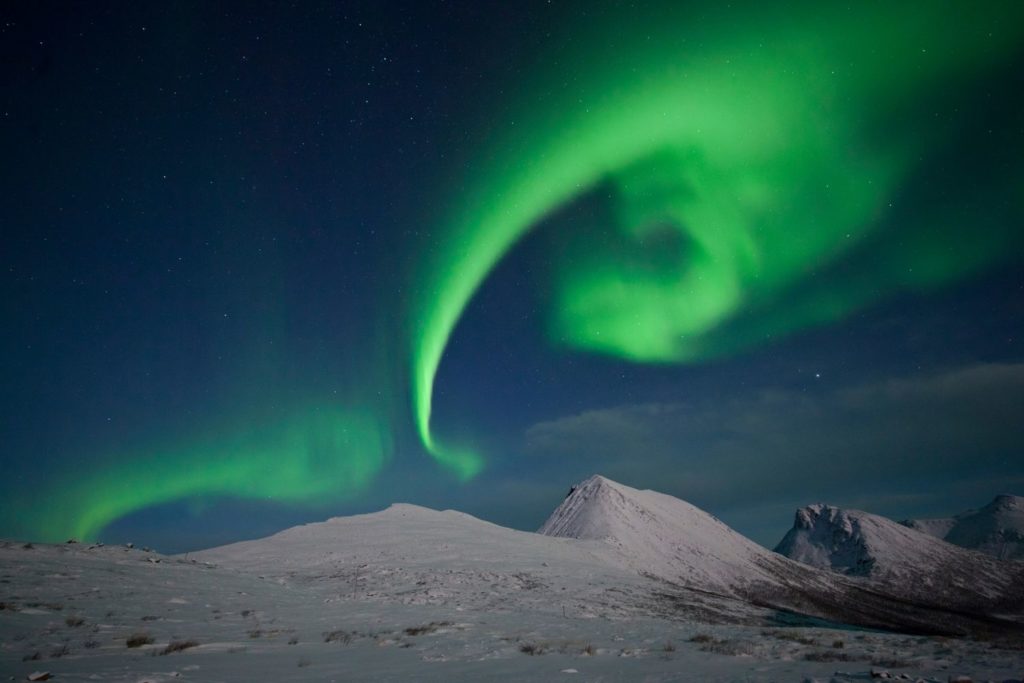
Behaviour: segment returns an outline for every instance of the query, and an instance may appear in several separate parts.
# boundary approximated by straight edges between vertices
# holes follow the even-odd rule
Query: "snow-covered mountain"
[[[526,611],[587,617],[628,618],[644,616],[726,623],[777,623],[780,614],[794,614],[902,631],[955,633],[991,628],[992,600],[975,605],[966,598],[956,605],[960,614],[949,614],[942,593],[910,598],[873,583],[814,568],[770,552],[694,506],[665,494],[637,490],[596,475],[574,488],[538,533],[514,531],[451,510],[441,512],[411,505],[394,505],[384,511],[295,527],[263,539],[234,544],[193,554],[197,559],[319,592],[326,599],[448,606],[499,613]]]
[[[641,491],[615,482],[601,476],[593,476],[575,487],[539,530],[542,535],[604,542],[619,554],[623,562],[638,571],[685,586],[737,597],[749,586],[756,583],[779,585],[778,569],[786,565],[762,547],[738,533],[711,515],[686,502],[671,496],[648,490]]]
[[[997,496],[988,504],[977,510],[969,510],[950,518],[903,520],[901,524],[964,548],[976,550],[999,559],[1010,560],[1024,560],[1024,497],[1004,494]]]
[[[887,586],[895,593],[916,599],[941,600],[952,608],[998,612],[1005,610],[1020,611],[1024,601],[1024,565],[1000,562],[980,553],[966,550],[878,515],[817,504],[798,509],[793,527],[775,549],[777,553],[806,564],[848,575],[870,578]]]
[[[266,538],[233,544],[193,554],[196,559],[266,576],[288,584],[314,588],[330,600],[342,598],[395,604],[443,605],[494,612],[526,610],[587,617],[632,617],[672,611],[657,598],[650,581],[640,576],[613,551],[600,542],[575,542],[501,527],[457,511],[439,511],[408,504],[395,504],[380,512],[338,518],[291,528]],[[745,604],[714,604],[706,607],[725,621],[756,621],[765,615]]]
[[[821,504],[813,504],[797,510],[793,526],[775,548],[775,552],[809,565],[855,576],[876,576],[904,566],[919,563],[923,555],[945,554],[945,544],[934,543],[929,539],[922,539],[919,534],[882,517],[855,510],[849,510]]]
[[[653,491],[641,491],[595,475],[574,488],[540,529],[541,534],[604,542],[639,572],[690,590],[731,596],[763,606],[866,625],[904,622],[900,628],[918,628],[940,617],[929,610],[952,608],[967,614],[1023,613],[1024,605],[1020,573],[1008,571],[984,557],[954,547],[882,519],[905,535],[923,538],[924,554],[889,555],[895,560],[885,583],[845,577],[775,554],[739,534],[713,516],[684,501]],[[869,538],[899,546],[902,541],[881,533],[868,533]],[[900,561],[932,563],[922,567],[911,565],[904,575],[898,565]],[[830,533],[845,526],[830,527]]]

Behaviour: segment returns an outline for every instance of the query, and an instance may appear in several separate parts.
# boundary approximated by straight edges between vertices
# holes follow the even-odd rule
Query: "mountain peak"
[[[848,532],[852,532],[849,512],[823,503],[816,503],[798,509],[795,514],[794,527],[798,529],[804,529],[809,530],[821,524],[840,525]]]
[[[596,474],[571,487],[564,501],[551,515],[538,532],[543,535],[568,537],[586,539],[603,539],[613,536],[614,518],[626,500],[625,487],[601,475]],[[616,500],[606,501],[610,497]]]
[[[731,594],[736,586],[758,580],[772,582],[771,567],[776,559],[765,549],[734,531],[716,518],[685,501],[655,491],[635,489],[599,475],[594,475],[570,489],[570,493],[539,530],[544,535],[605,542],[617,550],[626,564],[645,574],[652,574],[673,582]]]
[[[946,518],[906,520],[903,524],[961,547],[979,551],[999,559],[1010,560],[1024,559],[1024,497],[1008,494],[1000,494],[980,509],[968,511]]]
[[[576,485],[572,486],[570,490],[573,492],[579,490],[595,490],[605,487],[612,488],[624,486],[600,474],[595,474]]]
[[[794,526],[776,547],[775,552],[795,560],[818,567],[856,575],[866,575],[872,572],[874,562],[862,532],[862,527],[866,521],[870,524],[872,515],[855,510],[848,510],[824,504],[818,503],[799,508],[795,514]]]
[[[1003,512],[1024,512],[1024,497],[1008,494],[999,494],[988,504],[982,509]]]

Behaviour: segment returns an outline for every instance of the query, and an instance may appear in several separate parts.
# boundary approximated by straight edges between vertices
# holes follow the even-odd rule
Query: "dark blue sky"
[[[454,182],[513,116],[513,104],[550,108],[523,87],[540,69],[575,83],[574,62],[542,56],[569,54],[586,38],[572,27],[633,15],[618,3],[371,3],[218,4],[30,3],[0,9],[0,132],[4,197],[0,210],[3,305],[0,484],[0,537],[66,537],[108,497],[125,501],[98,536],[178,551],[264,534],[294,523],[374,510],[397,500],[457,509],[517,528],[537,528],[571,483],[597,472],[627,484],[683,496],[766,545],[781,539],[796,506],[821,501],[902,517],[952,514],[1024,485],[1024,267],[1020,186],[1024,112],[1020,51],[904,113],[911,128],[931,111],[954,131],[898,185],[899,214],[882,224],[863,249],[900,254],[927,236],[998,257],[918,290],[885,286],[830,322],[816,322],[698,362],[644,364],[551,343],[547,330],[558,264],[603,241],[604,186],[592,187],[535,226],[489,273],[451,335],[435,384],[433,424],[442,435],[473,444],[487,462],[480,475],[463,483],[429,457],[417,437],[410,401],[411,306],[430,286],[416,274],[445,234],[439,204],[461,191]],[[367,479],[304,495],[301,482],[280,491],[264,482],[285,478],[295,454],[275,451],[277,428],[335,408],[372,414],[387,443]],[[805,291],[846,278],[872,280],[864,264],[852,261],[809,263]],[[222,462],[243,471],[247,448],[262,452],[257,470],[205,487]],[[949,223],[907,226],[939,208]],[[741,8],[723,21],[757,25]],[[36,508],[56,502],[61,514],[46,517]],[[705,14],[695,7],[682,19],[699,25]],[[176,464],[193,472],[172,487]],[[696,61],[711,47],[693,46]]]

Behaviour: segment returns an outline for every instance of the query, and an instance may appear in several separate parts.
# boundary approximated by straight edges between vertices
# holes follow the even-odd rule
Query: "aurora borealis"
[[[726,25],[707,39],[714,47],[694,59],[670,25],[634,25],[622,45],[582,41],[623,57],[611,75],[591,67],[573,88],[549,105],[553,114],[529,116],[525,128],[499,143],[479,189],[453,222],[447,260],[436,267],[439,274],[414,351],[416,413],[420,434],[429,447],[430,395],[443,348],[464,307],[487,272],[516,239],[564,201],[602,181],[610,185],[616,225],[632,244],[651,238],[656,252],[646,263],[614,246],[601,255],[572,253],[559,283],[552,335],[558,341],[643,362],[688,361],[729,351],[738,341],[716,338],[717,330],[746,315],[758,335],[836,319],[897,288],[941,284],[1021,242],[1017,224],[995,225],[984,254],[944,253],[929,246],[936,234],[911,234],[917,242],[898,256],[877,252],[857,266],[872,273],[871,291],[842,281],[807,294],[799,290],[810,263],[822,268],[848,257],[882,221],[881,214],[921,150],[938,143],[926,126],[895,141],[881,139],[872,127],[898,128],[897,115],[933,88],[945,87],[1011,55],[1020,38],[1016,28],[961,24],[961,14],[904,9],[862,16],[827,10],[797,28],[753,21],[753,34]],[[900,40],[922,24],[933,27],[913,44]],[[887,52],[864,53],[871,40],[891,47]],[[472,466],[457,458],[451,464],[461,471]],[[669,244],[657,243],[658,232],[670,234]],[[1006,191],[1019,184],[1019,176],[1008,180]],[[762,31],[772,38],[754,45]],[[885,266],[896,259],[899,272]]]
[[[88,479],[88,488],[78,488],[73,481],[66,484],[69,499],[56,502],[41,513],[45,528],[55,528],[76,537],[93,538],[118,517],[143,507],[198,495],[231,495],[287,501],[298,500],[312,502],[350,494],[371,482],[389,454],[388,436],[371,417],[355,413],[312,408],[303,412],[297,419],[270,429],[233,432],[228,439],[206,443],[193,443],[182,453],[157,453],[150,462],[126,459],[126,463],[114,463]],[[75,526],[68,528],[68,520]]]
[[[841,397],[862,384],[922,381],[984,363],[1019,363],[1024,234],[1021,76],[1024,10],[1016,3],[829,6],[691,3],[526,5],[498,10],[384,4],[377,8],[331,4],[288,11],[269,5],[222,17],[199,4],[113,12],[40,8],[10,19],[5,133],[21,132],[4,179],[16,198],[4,211],[7,307],[5,469],[0,536],[103,538],[109,526],[155,510],[162,535],[197,501],[247,500],[266,507],[266,519],[299,520],[406,499],[502,513],[527,527],[539,514],[518,491],[551,491],[590,468],[572,415],[599,415],[635,442],[678,453],[601,460],[638,486],[654,486],[674,459],[722,489],[736,456],[714,458],[729,437],[700,427],[701,448],[649,417],[648,407],[678,425],[680,407],[698,399],[707,421],[761,413],[755,398],[811,391],[832,412],[850,411]],[[997,455],[978,457],[961,444],[949,462],[988,462],[974,473],[948,466],[963,481],[1024,481],[1024,471]],[[822,471],[809,488],[766,491],[758,506],[845,490]],[[926,507],[946,488],[945,475],[918,484]],[[251,533],[244,520],[222,524],[226,540]],[[920,456],[899,477],[923,477],[928,456]],[[723,493],[718,506],[742,519],[746,509]],[[1021,386],[997,384],[1004,402],[1018,400]],[[460,340],[509,339],[510,349],[464,343]],[[837,382],[827,388],[803,386],[804,374]],[[928,334],[956,327],[957,345]],[[511,288],[503,262],[523,281]]]

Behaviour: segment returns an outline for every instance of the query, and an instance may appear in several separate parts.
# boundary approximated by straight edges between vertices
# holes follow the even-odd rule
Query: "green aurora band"
[[[550,331],[553,342],[639,362],[694,362],[729,353],[812,325],[835,321],[896,292],[929,290],[987,266],[1020,242],[1021,208],[1019,198],[1023,183],[1019,136],[1003,144],[1014,145],[1014,162],[971,200],[1005,205],[995,220],[972,213],[971,203],[951,198],[923,213],[899,212],[900,193],[935,151],[955,143],[955,132],[932,116],[932,103],[970,99],[973,86],[1017,57],[1024,40],[1024,4],[928,3],[857,4],[851,11],[823,3],[797,6],[783,18],[752,6],[729,17],[603,15],[599,26],[573,26],[571,38],[552,41],[583,49],[544,56],[551,69],[522,88],[519,103],[502,121],[486,121],[492,138],[468,165],[431,253],[413,317],[412,400],[417,430],[426,448],[461,479],[472,478],[484,465],[479,455],[444,449],[431,433],[432,389],[446,344],[473,295],[502,256],[533,226],[588,193],[606,195],[613,238],[582,243],[556,265]]]
[[[150,506],[191,498],[230,496],[273,501],[279,503],[327,503],[355,493],[367,486],[389,457],[391,449],[390,433],[373,416],[327,408],[310,408],[281,424],[266,428],[235,431],[232,436],[212,439],[208,443],[191,444],[187,449],[117,458],[107,468],[91,463],[85,473],[70,473],[53,487],[56,492],[42,507],[29,499],[10,506],[4,515],[17,515],[19,510],[32,510],[30,537],[45,541],[57,541],[70,536],[81,539],[95,540],[106,525],[125,515]],[[4,521],[6,526],[19,523],[16,519]]]

